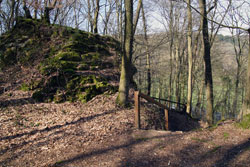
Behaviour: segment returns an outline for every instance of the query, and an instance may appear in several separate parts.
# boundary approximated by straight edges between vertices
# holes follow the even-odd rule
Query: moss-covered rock
[[[34,90],[32,97],[38,101],[49,102],[53,101],[57,103],[65,101],[74,101],[78,100],[84,102],[88,101],[95,96],[111,90],[115,90],[117,89],[107,82],[107,78],[112,79],[114,74],[111,76],[104,75],[98,71],[109,69],[115,69],[119,68],[117,61],[119,57],[120,44],[115,39],[107,36],[103,37],[97,34],[86,32],[68,27],[64,27],[57,25],[49,25],[40,20],[26,19],[19,17],[16,26],[11,30],[3,34],[0,38],[0,68],[4,69],[11,65],[18,64],[37,67],[40,73],[40,78],[32,79],[27,85],[23,85],[21,89]]]

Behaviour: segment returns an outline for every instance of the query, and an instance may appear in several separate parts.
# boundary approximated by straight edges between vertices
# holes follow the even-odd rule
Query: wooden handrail
[[[153,97],[152,98],[157,100],[164,101],[177,104],[179,105],[186,106],[186,104],[173,101],[159,98]]]
[[[155,104],[164,109],[168,109],[168,107],[157,101],[153,99],[153,98],[146,95],[140,92],[139,91],[139,96],[145,99],[150,102]]]

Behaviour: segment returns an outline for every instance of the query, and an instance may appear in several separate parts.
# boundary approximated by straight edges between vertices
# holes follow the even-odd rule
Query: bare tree
[[[203,38],[203,45],[205,68],[205,84],[206,90],[207,110],[206,117],[207,121],[210,125],[213,124],[213,119],[214,121],[213,114],[213,83],[212,70],[210,53],[210,49],[211,49],[209,37],[208,28],[207,9],[206,4],[206,0],[199,0],[201,17],[202,28]]]
[[[96,2],[95,7],[95,11],[93,23],[93,29],[94,33],[98,33],[98,19],[100,7],[100,1],[98,0],[94,1]]]
[[[188,38],[187,36],[188,40],[188,63],[189,67],[188,72],[188,89],[187,104],[187,108],[186,112],[190,114],[191,114],[192,104],[192,68],[193,64],[192,47],[192,17],[191,6],[190,8],[191,4],[191,0],[187,0],[187,4],[190,4],[186,6],[188,6]]]
[[[133,0],[126,0],[125,3],[125,25],[124,38],[125,44],[124,49],[124,53],[122,57],[122,62],[121,71],[119,88],[119,92],[118,96],[117,101],[119,105],[124,106],[128,103],[128,96],[130,84],[130,82],[132,75],[132,69],[131,71],[132,64],[131,59],[132,61],[133,40]]]
[[[147,78],[147,95],[150,96],[151,88],[151,76],[150,61],[150,56],[149,47],[148,47],[149,45],[147,31],[147,26],[145,14],[143,4],[142,2],[141,6],[142,16],[143,24],[144,34],[144,38],[146,46],[146,50],[147,54],[146,57],[146,62]]]

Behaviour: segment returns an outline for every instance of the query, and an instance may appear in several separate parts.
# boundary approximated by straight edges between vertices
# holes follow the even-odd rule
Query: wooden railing
[[[165,129],[168,130],[169,130],[169,118],[168,120],[169,114],[169,110],[167,106],[162,104],[159,102],[153,99],[153,98],[146,95],[138,91],[135,91],[134,95],[135,105],[135,127],[139,129],[141,128],[140,125],[141,125],[140,122],[140,98],[144,98],[145,99],[151,103],[152,103],[164,109],[165,121]]]
[[[173,101],[165,99],[158,98],[154,97],[150,97],[157,101],[162,102],[162,101],[168,104],[169,104],[168,107],[169,108],[171,109],[171,104],[177,104],[176,108],[174,110],[181,112],[186,112],[186,104]]]

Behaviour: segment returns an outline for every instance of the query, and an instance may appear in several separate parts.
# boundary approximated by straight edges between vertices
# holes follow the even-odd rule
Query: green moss
[[[75,70],[77,70],[78,63],[73,61],[59,60],[56,58],[50,58],[48,59],[42,63],[40,65],[40,69],[41,73],[45,75],[49,75],[55,72],[59,72],[60,73],[65,72],[74,73]]]
[[[229,138],[229,133],[225,132],[224,131],[223,136],[225,140]]]
[[[31,82],[29,84],[29,88],[30,90],[34,90],[42,86],[43,82],[44,84],[44,79],[40,79],[38,80],[31,80]]]
[[[110,37],[103,38],[102,36],[67,27],[63,27],[58,25],[52,25],[44,24],[41,20],[37,20],[18,18],[18,22],[12,30],[7,32],[0,37],[0,68],[4,68],[5,65],[18,63],[22,65],[37,65],[31,63],[41,62],[39,66],[40,74],[43,76],[41,80],[32,81],[26,85],[22,85],[21,89],[26,90],[34,90],[33,98],[39,101],[48,102],[55,101],[53,102],[74,101],[79,100],[83,102],[86,102],[95,96],[111,90],[117,90],[108,84],[104,78],[93,75],[85,76],[81,76],[79,71],[92,70],[92,71],[107,68],[114,68],[113,62],[108,62],[107,56],[110,56],[110,46],[114,45],[115,41]]]
[[[86,64],[86,63],[82,63],[77,66],[77,70],[82,70],[80,71],[85,70],[89,70],[90,69],[89,65]]]
[[[59,60],[70,61],[81,61],[81,57],[78,53],[74,52],[60,52],[54,57]]]
[[[29,90],[29,85],[28,85],[25,83],[23,83],[20,88],[20,90],[25,91],[29,91],[30,89]]]
[[[57,90],[56,94],[54,96],[53,101],[56,103],[60,103],[65,101],[65,96],[63,92],[64,91],[58,90]]]
[[[244,116],[242,121],[238,123],[237,122],[237,126],[239,126],[241,128],[246,129],[250,129],[250,114]]]

